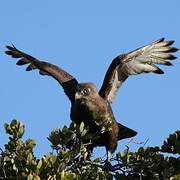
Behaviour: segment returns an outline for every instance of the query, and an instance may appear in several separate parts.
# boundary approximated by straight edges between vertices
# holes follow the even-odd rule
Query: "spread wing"
[[[4,52],[8,55],[10,55],[14,58],[20,58],[22,59],[18,60],[16,64],[21,66],[22,65],[29,64],[27,68],[26,67],[26,71],[30,71],[35,69],[39,69],[39,73],[40,75],[44,75],[51,76],[57,80],[63,88],[65,92],[66,96],[67,95],[71,102],[72,103],[74,102],[76,85],[78,84],[77,80],[72,76],[62,69],[54,65],[47,62],[40,61],[37,59],[29,55],[22,52],[13,46],[6,46],[8,50],[8,51]]]
[[[169,47],[175,42],[173,41],[164,41],[164,37],[160,39],[150,44],[135,50],[129,53],[121,55],[115,58],[110,65],[107,71],[101,88],[99,92],[100,95],[110,103],[112,103],[115,98],[119,88],[120,88],[123,83],[130,75],[134,75],[151,72],[159,74],[163,74],[164,72],[158,67],[154,64],[166,65],[167,66],[173,65],[168,61],[166,60],[173,60],[177,58],[171,54],[169,54],[177,51],[180,49],[173,47]]]

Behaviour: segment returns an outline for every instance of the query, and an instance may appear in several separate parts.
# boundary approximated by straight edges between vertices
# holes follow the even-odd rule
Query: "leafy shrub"
[[[139,147],[136,152],[130,152],[128,147],[122,152],[117,152],[114,158],[111,159],[111,166],[107,169],[102,158],[96,158],[95,160],[91,160],[92,155],[87,151],[87,147],[93,138],[97,138],[89,134],[83,123],[78,126],[74,123],[71,123],[69,127],[64,126],[62,129],[56,129],[51,132],[48,138],[51,144],[53,151],[45,155],[40,159],[36,158],[33,152],[33,148],[35,147],[35,140],[29,139],[23,142],[22,138],[25,131],[24,125],[20,121],[12,120],[11,124],[5,124],[4,126],[6,133],[10,136],[9,141],[5,146],[4,150],[1,149],[0,164],[0,179],[15,180],[13,179],[21,180],[25,179],[30,180],[74,180],[102,179],[113,180],[111,179],[123,180],[180,180],[180,157],[178,156],[180,153],[180,131],[177,131],[173,134],[171,134],[161,147]],[[177,154],[177,157],[165,156],[163,152]]]

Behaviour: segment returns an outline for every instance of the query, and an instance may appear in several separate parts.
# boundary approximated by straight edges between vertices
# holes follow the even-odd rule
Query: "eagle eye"
[[[83,88],[83,94],[86,95],[89,93],[89,89],[85,88],[84,90]]]

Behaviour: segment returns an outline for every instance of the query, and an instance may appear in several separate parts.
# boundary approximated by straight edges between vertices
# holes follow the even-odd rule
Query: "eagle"
[[[132,75],[136,75],[150,72],[158,74],[163,74],[164,72],[155,64],[162,65],[170,66],[173,64],[169,60],[173,60],[177,58],[172,54],[180,49],[170,46],[175,42],[171,40],[166,42],[164,38],[158,40],[147,45],[125,54],[120,55],[114,58],[109,66],[105,75],[104,80],[101,87],[99,91],[97,90],[95,85],[91,82],[83,83],[79,83],[77,79],[61,68],[50,63],[39,60],[17,49],[14,45],[10,46],[5,46],[8,50],[4,52],[14,58],[20,58],[16,64],[20,66],[28,64],[26,71],[30,71],[35,69],[39,69],[39,75],[50,76],[57,80],[62,87],[65,93],[69,99],[71,103],[71,110],[70,117],[72,121],[79,125],[82,121],[89,128],[89,132],[93,134],[99,133],[99,138],[93,140],[91,146],[88,148],[92,151],[94,147],[101,146],[105,146],[107,153],[107,161],[109,161],[110,154],[111,154],[116,150],[118,141],[122,139],[129,138],[135,136],[137,132],[123,125],[116,121],[111,108],[111,103],[113,103],[118,91],[127,78]],[[102,128],[100,127],[105,127],[104,131],[101,132]]]

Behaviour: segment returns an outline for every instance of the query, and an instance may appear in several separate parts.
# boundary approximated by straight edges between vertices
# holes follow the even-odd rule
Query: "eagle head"
[[[96,95],[99,95],[97,90],[94,84],[92,83],[79,83],[76,88],[75,99],[76,100],[85,99],[87,98],[91,98],[91,97],[93,98],[98,96]]]

